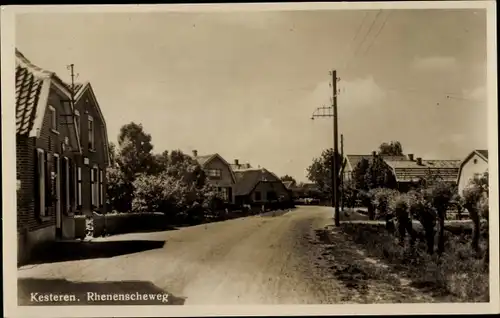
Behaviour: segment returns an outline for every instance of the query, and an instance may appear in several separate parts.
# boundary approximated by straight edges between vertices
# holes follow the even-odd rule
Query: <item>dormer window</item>
[[[94,150],[94,134],[95,136],[94,128],[94,124],[93,117],[89,115],[88,118],[88,149],[90,150]]]
[[[53,106],[49,105],[48,110],[49,108],[49,114],[50,128],[53,132],[57,132],[57,114],[56,110]]]

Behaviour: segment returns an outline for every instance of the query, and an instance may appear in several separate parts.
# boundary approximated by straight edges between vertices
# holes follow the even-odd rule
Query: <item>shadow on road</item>
[[[19,306],[23,306],[86,305],[183,305],[186,298],[176,297],[160,288],[150,282],[142,281],[118,281],[112,282],[108,281],[94,282],[71,282],[64,279],[41,279],[27,278],[18,280],[18,302]],[[67,295],[65,299],[60,300],[44,301],[44,296],[50,297],[50,295]],[[101,300],[97,299],[101,296]]]
[[[131,240],[129,241],[122,241],[84,242],[80,241],[62,242],[52,242],[36,250],[33,254],[31,260],[22,265],[49,263],[66,261],[90,259],[101,258],[107,258],[161,248],[165,245],[165,241]]]

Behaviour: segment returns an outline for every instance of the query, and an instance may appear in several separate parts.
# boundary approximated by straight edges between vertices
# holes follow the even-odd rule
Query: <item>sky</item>
[[[231,163],[234,159],[269,169],[278,175],[291,175],[299,181],[307,181],[306,169],[324,149],[332,147],[332,118],[310,118],[317,107],[329,106],[332,94],[330,70],[337,70],[339,131],[344,137],[344,154],[369,154],[383,142],[397,140],[402,143],[404,152],[426,159],[463,159],[472,149],[487,149],[486,58],[486,11],[478,9],[457,10],[445,9],[422,10],[405,9],[400,10],[333,10],[237,12],[61,13],[25,13],[16,16],[16,47],[35,64],[56,73],[69,83],[68,64],[73,63],[80,82],[90,81],[106,121],[109,140],[116,142],[120,126],[132,122],[141,123],[147,133],[151,134],[155,152],[178,149],[188,153],[197,150],[200,155],[218,153]]]

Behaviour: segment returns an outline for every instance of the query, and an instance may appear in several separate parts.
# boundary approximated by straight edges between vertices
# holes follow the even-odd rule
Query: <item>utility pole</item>
[[[340,195],[341,207],[341,211],[344,211],[344,164],[344,152],[343,148],[344,144],[343,134],[341,134],[340,137],[340,143],[341,151],[340,149],[341,154],[340,155],[341,159],[340,178]]]
[[[332,206],[334,209],[334,218],[336,226],[340,226],[339,199],[339,167],[338,158],[339,154],[338,147],[338,125],[337,102],[337,92],[338,94],[337,85],[338,79],[336,75],[336,70],[331,70],[330,75],[332,76],[332,80],[331,85],[333,93],[332,100],[332,105],[329,107],[320,107],[315,110],[313,114],[311,119],[318,117],[332,117],[333,121],[333,154],[331,170],[332,198]]]
[[[74,80],[75,76],[74,71],[74,64],[71,64],[66,67],[70,70],[71,80],[71,87],[70,91],[71,97],[71,105],[73,109],[74,107]]]

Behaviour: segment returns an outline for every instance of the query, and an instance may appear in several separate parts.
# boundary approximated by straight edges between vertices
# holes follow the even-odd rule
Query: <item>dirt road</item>
[[[111,257],[92,258],[25,266],[18,271],[20,282],[20,297],[25,298],[34,287],[41,291],[42,278],[50,286],[56,286],[51,280],[63,279],[75,283],[97,284],[92,287],[104,290],[105,283],[115,286],[113,290],[121,290],[120,284],[134,282],[128,289],[141,288],[142,284],[151,284],[158,290],[163,290],[176,297],[184,304],[317,304],[355,302],[370,302],[376,298],[360,297],[358,292],[349,291],[350,287],[336,278],[334,274],[340,264],[348,262],[346,255],[363,259],[362,255],[344,253],[356,249],[350,245],[328,252],[328,244],[322,241],[317,231],[331,223],[331,207],[301,207],[290,212],[256,216],[163,232],[130,234],[95,240],[90,244],[111,243],[118,244],[135,241],[165,241],[164,245],[157,248]],[[410,301],[430,301],[423,295],[417,295],[403,287],[396,290],[392,283],[386,283],[387,292],[383,295],[377,295],[377,302]],[[75,289],[91,286],[80,285]]]

